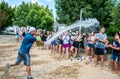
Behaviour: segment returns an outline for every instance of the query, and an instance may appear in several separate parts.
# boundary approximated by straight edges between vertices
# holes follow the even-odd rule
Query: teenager
[[[111,43],[110,45],[108,46],[112,48],[111,61],[111,70],[117,74],[118,74],[119,67],[120,55],[119,56],[120,52],[120,39],[119,35],[115,35],[115,37],[112,45]]]

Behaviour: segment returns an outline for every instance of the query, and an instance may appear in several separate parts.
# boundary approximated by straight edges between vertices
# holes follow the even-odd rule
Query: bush
[[[112,44],[114,39],[114,37],[112,36],[108,36],[109,43]]]
[[[114,39],[114,37],[112,36],[108,36],[109,43],[112,44]],[[108,48],[107,53],[107,54],[111,54],[112,53],[112,49],[110,48]]]

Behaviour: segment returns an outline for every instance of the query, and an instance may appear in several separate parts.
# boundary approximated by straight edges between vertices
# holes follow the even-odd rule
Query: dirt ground
[[[34,78],[35,79],[120,79],[120,76],[116,75],[117,74],[112,74],[112,73],[108,66],[104,66],[104,70],[101,70],[99,64],[97,67],[93,67],[93,63],[86,65],[82,62],[79,61],[75,59],[71,61],[72,60],[67,60],[64,58],[59,57],[58,54],[56,54],[52,56],[50,55],[50,51],[48,50],[38,50],[38,48],[33,46],[30,52],[31,56],[31,61],[32,75]],[[9,73],[5,73],[5,64],[8,63],[14,63],[16,59],[17,55],[17,52],[20,45],[20,43],[15,43],[15,36],[6,35],[8,36],[2,35],[0,35],[0,79],[26,79],[26,74],[25,65],[24,67],[22,63],[21,65],[15,67],[11,67]]]

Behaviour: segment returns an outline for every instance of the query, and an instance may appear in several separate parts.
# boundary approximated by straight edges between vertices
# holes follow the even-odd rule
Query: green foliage
[[[26,17],[30,9],[29,4],[24,2],[22,2],[22,4],[16,8],[15,12],[15,16],[13,20],[13,24],[18,26],[22,27],[27,25]]]
[[[93,11],[93,17],[95,17],[100,21],[100,25],[106,27],[104,28],[109,28],[111,20],[112,20],[112,17],[110,16],[111,14],[113,5],[111,0],[94,0],[92,6],[93,8],[94,6]]]
[[[112,15],[113,21],[111,24],[117,26],[120,30],[120,3],[114,7],[112,11]]]
[[[101,26],[105,26],[107,29],[110,25],[110,22],[112,17],[110,15],[112,11],[112,6],[113,6],[111,2],[111,0],[55,0],[55,5],[57,16],[56,20],[58,21],[56,22],[67,24],[67,25],[71,24],[77,20],[79,20],[80,12],[81,9],[83,9],[83,19],[92,18],[97,18],[100,22]]]
[[[4,22],[6,21],[6,16],[4,12],[3,14],[3,12],[0,8],[0,30],[2,30]]]
[[[116,32],[120,32],[120,3],[116,3],[118,4],[115,4],[112,10],[111,17],[112,15],[112,21],[110,23],[112,24],[110,26],[107,30],[107,34],[110,34],[108,35],[114,36]]]
[[[0,31],[4,30],[5,28],[12,25],[12,19],[14,15],[14,7],[13,9],[10,5],[9,7],[8,4],[4,1],[3,0],[0,4]]]
[[[76,21],[77,20],[81,19],[79,18],[80,16],[80,11],[82,8],[83,12],[83,19],[92,18],[97,18],[100,23],[101,28],[102,27],[104,26],[106,29],[107,34],[111,36],[114,36],[115,33],[120,31],[120,1],[116,0],[55,0],[55,5],[57,16],[56,21],[59,23],[61,23],[69,25]]]
[[[53,30],[53,25],[54,19],[52,13],[52,11],[48,9],[48,6],[45,7],[41,6],[37,3],[33,4],[34,3],[28,3],[22,2],[22,4],[16,8],[15,14],[15,18],[13,20],[14,25],[15,25],[23,27],[29,26],[33,26],[37,28],[45,29],[49,30]]]
[[[120,31],[120,27],[116,26],[110,26],[110,28],[108,28],[106,32],[107,32],[107,34],[111,35],[109,36],[114,36],[116,32],[119,32]]]
[[[106,37],[108,38],[110,44],[112,44],[114,40],[114,36],[110,36]]]
[[[106,37],[108,38],[110,44],[112,44],[114,40],[114,36],[110,36]],[[111,54],[112,53],[112,49],[110,48],[108,48],[107,53],[107,54]]]
[[[52,12],[52,10],[49,10],[48,6],[45,7],[41,6],[37,3],[33,4],[34,3],[25,3],[23,0],[22,4],[17,7],[13,8],[10,7],[12,6],[8,6],[8,4],[4,1],[3,0],[0,4],[0,31],[4,30],[7,26],[9,26],[16,25],[20,27],[33,26],[37,28],[45,29],[49,30],[53,30],[53,26],[54,18]]]

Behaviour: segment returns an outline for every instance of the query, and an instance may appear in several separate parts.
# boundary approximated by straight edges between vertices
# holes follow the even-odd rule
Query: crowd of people
[[[44,49],[50,49],[51,51],[51,55],[53,55],[58,52],[61,57],[65,57],[67,59],[71,58],[71,55],[74,59],[75,58],[80,55],[79,54],[78,50],[80,49],[80,45],[81,45],[83,41],[83,45],[85,50],[85,56],[87,57],[91,57],[95,62],[95,66],[99,65],[98,64],[98,61],[102,61],[100,62],[101,68],[102,70],[103,68],[105,59],[106,61],[107,59],[107,52],[108,48],[111,48],[112,49],[111,54],[111,58],[110,56],[111,62],[109,63],[111,66],[112,71],[116,70],[115,71],[115,73],[118,73],[118,68],[120,64],[119,61],[120,63],[120,33],[116,33],[114,39],[113,44],[110,44],[109,40],[108,39],[106,34],[105,33],[105,28],[101,28],[99,32],[97,33],[92,32],[90,33],[85,36],[84,36],[78,32],[77,30],[74,34],[70,32],[65,32],[60,36],[53,41],[52,40],[51,45],[47,46],[44,47],[48,47]],[[51,33],[48,31],[42,35],[40,35],[42,39],[41,40],[45,42],[46,41],[50,39],[52,37],[53,37],[56,32],[57,31],[54,31]],[[38,33],[40,33],[39,31]]]
[[[120,63],[120,34],[119,32],[115,34],[114,38],[113,43],[110,44],[109,40],[108,39],[106,34],[105,33],[105,28],[101,28],[99,32],[97,33],[92,32],[88,34],[85,35],[85,36],[80,33],[79,32],[79,31],[74,32],[76,33],[68,32],[70,31],[65,32],[57,38],[52,41],[50,45],[42,45],[44,44],[40,42],[40,41],[45,42],[50,39],[56,34],[56,30],[51,32],[49,31],[41,30],[37,30],[36,33],[32,34],[36,39],[37,40],[39,40],[33,45],[37,45],[38,46],[40,50],[51,50],[51,55],[53,55],[57,53],[62,57],[66,57],[64,58],[68,59],[72,57],[73,57],[75,60],[78,55],[79,57],[79,52],[78,50],[80,49],[80,45],[83,44],[85,52],[84,52],[86,57],[92,57],[90,58],[94,59],[95,65],[96,66],[98,65],[98,61],[100,61],[101,69],[103,69],[105,59],[107,59],[107,49],[108,47],[112,49],[111,54],[110,60],[111,58],[111,60],[109,64],[111,66],[111,70],[117,74],[118,74]],[[22,36],[23,38],[22,37],[23,42],[22,43],[24,42],[24,37],[26,38],[27,37],[26,33],[24,31],[21,36],[19,33],[16,33],[17,38],[18,37]],[[18,64],[19,63],[21,62],[17,61],[14,65]],[[25,39],[25,41],[26,40],[28,39]],[[28,33],[30,33],[29,31]],[[33,41],[31,42],[33,43]],[[19,59],[18,57],[17,59]],[[29,63],[28,65],[30,65]],[[24,62],[24,59],[23,60]]]
[[[75,59],[77,56],[79,45],[82,40],[82,35],[80,34],[79,33],[77,30],[75,34],[73,34],[70,32],[65,32],[57,38],[52,41],[50,45],[46,45],[42,46],[41,50],[46,49],[44,50],[49,49],[51,50],[51,55],[52,55],[56,53],[60,53],[58,54],[62,57],[66,57],[66,59],[70,59],[68,58],[72,55]],[[41,39],[40,40],[45,42],[46,41],[53,37],[55,35],[56,31],[51,32],[51,33],[48,31],[44,33],[39,31],[37,31],[37,38],[40,37]]]
[[[17,27],[15,30],[16,38],[16,42],[19,43],[20,39],[22,41],[24,39],[25,35],[28,31],[24,28],[18,29]]]

